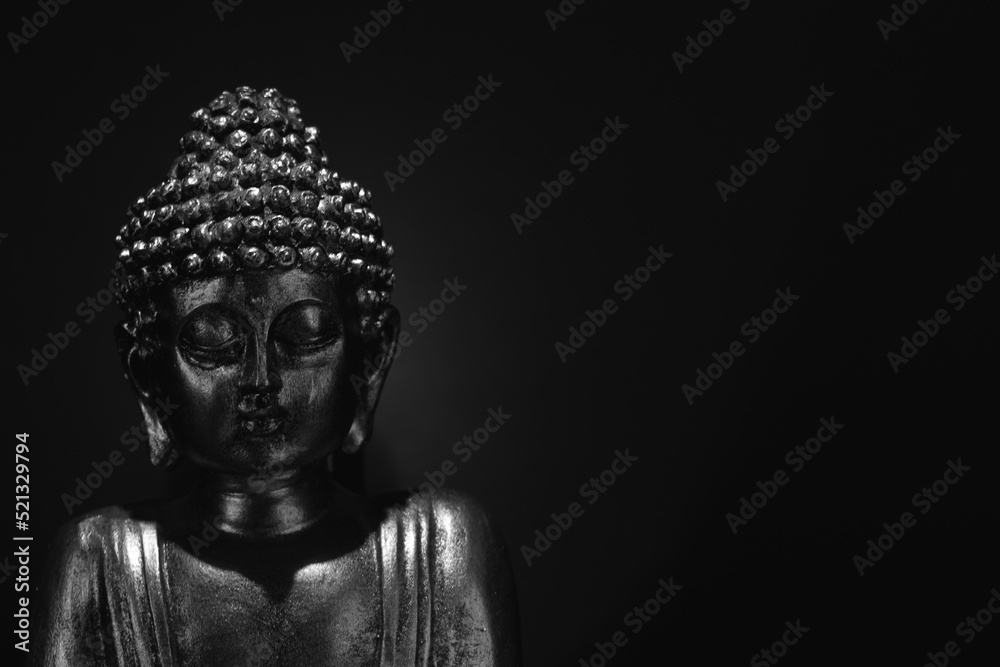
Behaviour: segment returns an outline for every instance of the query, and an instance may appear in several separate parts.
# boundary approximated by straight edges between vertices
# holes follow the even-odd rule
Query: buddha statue
[[[127,318],[115,329],[122,366],[144,416],[153,464],[170,467],[183,460],[198,470],[191,491],[178,499],[99,509],[63,526],[54,543],[34,665],[152,667],[216,666],[519,665],[520,655],[516,601],[506,548],[485,510],[468,496],[444,489],[432,494],[361,495],[335,482],[329,469],[334,452],[357,453],[371,437],[376,406],[396,349],[400,314],[389,302],[394,277],[380,219],[369,209],[370,193],[329,169],[315,128],[303,126],[297,102],[272,89],[242,88],[224,93],[190,117],[195,129],[186,134],[166,180],[130,205],[129,221],[118,234],[117,295]],[[167,415],[157,409],[158,401],[180,406]]]

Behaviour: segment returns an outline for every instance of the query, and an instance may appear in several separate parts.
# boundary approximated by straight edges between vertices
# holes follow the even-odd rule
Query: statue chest
[[[302,562],[301,557],[280,550],[238,553],[235,560],[227,558],[196,558],[185,552],[166,554],[164,573],[167,585],[167,609],[176,644],[175,649],[179,665],[217,664],[238,667],[262,665],[272,666],[313,664],[334,665],[373,665],[379,654],[383,620],[381,580],[374,550],[364,549],[335,558]]]

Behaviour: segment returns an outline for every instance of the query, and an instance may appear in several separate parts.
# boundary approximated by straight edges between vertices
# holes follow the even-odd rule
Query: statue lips
[[[270,407],[248,411],[241,411],[239,419],[239,429],[244,435],[259,436],[267,436],[276,434],[288,424],[288,414],[285,409],[277,406]]]

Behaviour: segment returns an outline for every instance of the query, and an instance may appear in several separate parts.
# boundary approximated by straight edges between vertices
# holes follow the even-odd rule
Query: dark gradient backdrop
[[[338,46],[386,3],[245,2],[219,17],[219,3],[68,3],[15,52],[8,34],[3,235],[4,436],[30,432],[32,583],[37,584],[46,541],[68,516],[61,500],[141,417],[118,368],[113,342],[114,307],[85,323],[76,306],[106,287],[115,252],[111,242],[130,201],[163,178],[193,110],[236,85],[274,86],[300,101],[306,123],[318,126],[333,168],[370,189],[396,254],[396,304],[413,339],[394,365],[364,461],[368,492],[415,486],[450,458],[458,468],[447,485],[473,493],[492,511],[508,543],[519,592],[526,665],[600,665],[592,655],[619,630],[627,640],[608,665],[746,664],[798,619],[810,630],[780,661],[782,665],[920,665],[952,639],[961,647],[955,666],[990,665],[1000,651],[1000,620],[965,642],[955,625],[983,608],[998,585],[997,319],[1000,279],[989,282],[958,312],[945,296],[999,250],[995,228],[995,4],[929,0],[885,41],[876,23],[894,12],[890,3],[747,3],[625,4],[590,0],[552,30],[545,14],[558,0],[520,5],[411,2],[349,64]],[[140,450],[130,455],[78,510],[177,492],[188,474],[158,472]],[[908,509],[918,521],[862,578],[852,560]],[[735,536],[725,518],[780,468],[790,481]],[[747,351],[691,406],[680,390],[736,339]],[[899,178],[907,191],[853,245],[842,227]],[[60,183],[50,165],[107,116],[116,128]],[[81,331],[26,387],[15,370],[71,320]],[[576,179],[532,224],[517,231],[510,217],[566,168]],[[554,347],[609,297],[619,310],[563,364]],[[895,374],[886,357],[941,307],[951,320]],[[724,203],[715,185],[772,136],[781,148]],[[383,174],[440,126],[449,138],[392,192]],[[797,473],[783,458],[831,416],[845,428]],[[741,333],[742,324],[768,307],[780,287],[801,297],[755,344]],[[574,501],[584,513],[529,566],[520,550]],[[660,245],[673,257],[628,302],[613,286]],[[736,19],[680,73],[672,56],[728,7]],[[900,168],[949,126],[962,136],[914,183]],[[608,116],[629,126],[582,174],[569,155],[598,135]],[[465,462],[451,449],[500,405],[511,419]],[[958,459],[972,468],[924,515],[910,501]],[[501,84],[457,130],[441,119],[444,111],[473,92],[481,74]],[[834,94],[788,139],[773,126],[821,85]],[[625,450],[639,459],[591,505],[580,489]],[[122,121],[109,108],[157,65],[169,75]],[[683,588],[639,630],[624,618],[670,578]],[[426,329],[409,318],[455,279],[468,288]],[[19,31],[38,5],[20,0],[4,8],[3,30]]]

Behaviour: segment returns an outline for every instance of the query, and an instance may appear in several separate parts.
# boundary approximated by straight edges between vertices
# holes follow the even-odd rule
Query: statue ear
[[[382,388],[398,348],[397,338],[401,328],[399,312],[394,306],[386,305],[379,316],[382,324],[375,337],[364,341],[364,356],[360,369],[351,376],[350,381],[357,398],[355,415],[346,439],[342,446],[342,450],[348,453],[354,453],[361,449],[369,440],[373,430],[375,410],[381,394]]]
[[[153,368],[153,360],[140,354],[134,338],[124,327],[124,322],[119,322],[115,328],[116,343],[124,374],[136,393],[145,424],[151,459],[155,466],[170,468],[178,462],[179,454],[173,446],[158,413]]]
[[[141,401],[145,399],[147,402],[153,400],[152,376],[150,366],[150,360],[141,357],[134,337],[126,330],[124,320],[115,326],[114,331],[118,353],[124,374]]]

